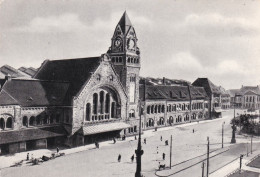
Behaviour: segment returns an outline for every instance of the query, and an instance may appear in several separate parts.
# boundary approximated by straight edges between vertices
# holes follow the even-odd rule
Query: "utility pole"
[[[248,156],[249,151],[248,148],[248,141],[247,143],[247,158]]]
[[[204,177],[204,168],[205,162],[202,162],[202,177]]]
[[[223,122],[222,127],[222,148],[224,148],[224,126],[225,122]]]
[[[141,114],[142,110],[141,106],[141,102],[139,99],[139,119],[140,117],[139,124],[139,136],[137,149],[135,150],[136,156],[136,162],[137,162],[135,177],[142,177],[141,172],[141,156],[143,155],[143,151],[141,145]]]
[[[207,145],[207,177],[209,177],[209,145],[210,141],[209,143],[209,137],[207,137],[208,144]]]
[[[171,134],[171,138],[170,151],[170,169],[171,169],[172,155],[172,136]]]
[[[252,139],[253,141],[253,134],[251,137],[251,153],[252,155],[252,151],[253,147],[252,149],[253,144]]]

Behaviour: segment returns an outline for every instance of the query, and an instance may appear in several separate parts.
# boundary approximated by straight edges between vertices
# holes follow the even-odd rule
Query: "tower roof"
[[[119,24],[121,28],[123,33],[126,34],[126,33],[132,25],[132,24],[126,12],[127,11],[125,11],[118,24],[118,26]]]

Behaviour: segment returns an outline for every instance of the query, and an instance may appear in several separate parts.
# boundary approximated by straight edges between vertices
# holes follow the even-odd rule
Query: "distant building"
[[[207,107],[209,111],[209,117],[212,118],[218,118],[222,116],[221,103],[221,93],[220,88],[215,85],[207,78],[199,78],[193,82],[192,85],[194,86],[203,87],[205,90],[209,99],[209,101]]]
[[[231,108],[230,107],[230,103],[231,101],[229,92],[224,89],[223,87],[219,86],[219,87],[221,94],[221,107],[223,110]]]
[[[254,110],[259,109],[260,109],[260,90],[259,86],[243,86],[239,89],[233,89],[229,90],[231,97],[231,101],[235,103],[237,107],[254,111]]]
[[[4,79],[7,75],[11,76],[11,78],[21,78],[25,79],[28,78],[32,78],[36,72],[38,70],[31,67],[29,68],[22,67],[18,69],[16,69],[8,65],[3,65],[5,66],[0,67],[0,79]]]

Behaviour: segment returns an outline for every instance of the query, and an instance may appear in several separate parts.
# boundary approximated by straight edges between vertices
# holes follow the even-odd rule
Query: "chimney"
[[[163,77],[163,85],[166,85],[165,81],[165,77]]]
[[[7,74],[5,77],[6,82],[7,81],[10,81],[12,79],[10,74]]]

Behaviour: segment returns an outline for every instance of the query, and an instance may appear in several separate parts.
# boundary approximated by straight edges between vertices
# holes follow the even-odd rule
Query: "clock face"
[[[135,45],[135,43],[134,39],[129,39],[128,42],[128,49],[134,49]]]
[[[117,38],[114,43],[115,47],[117,47],[117,48],[121,46],[122,42],[123,41],[119,38]]]

